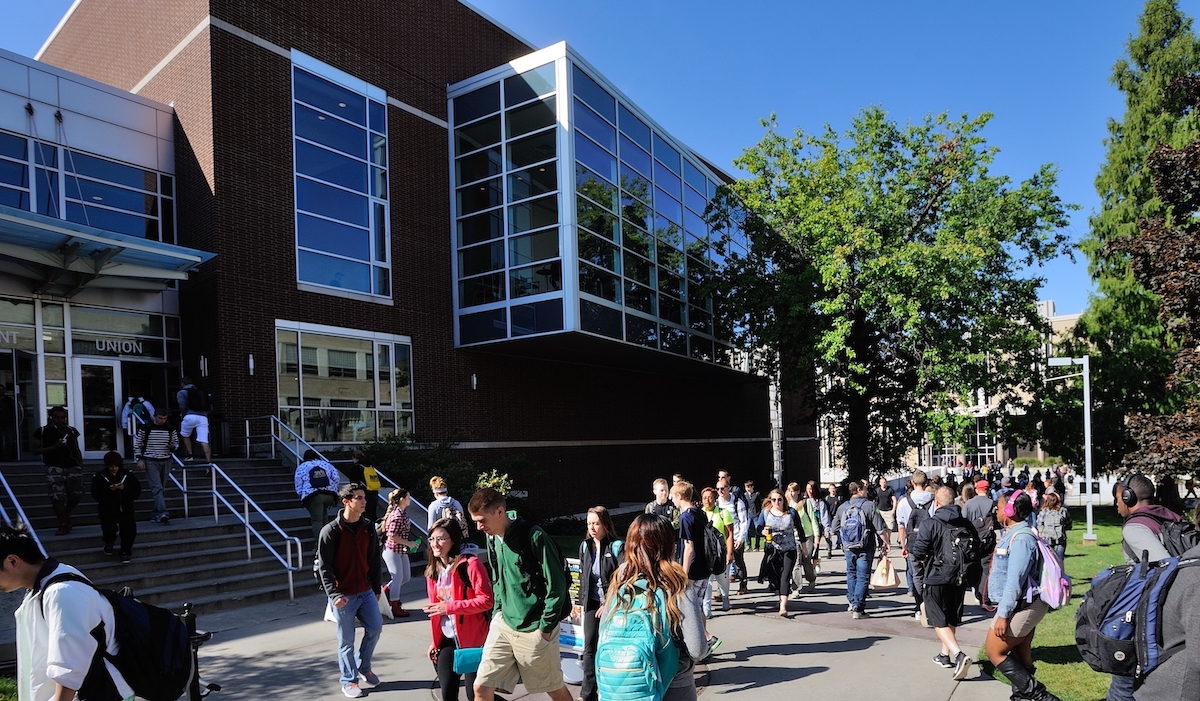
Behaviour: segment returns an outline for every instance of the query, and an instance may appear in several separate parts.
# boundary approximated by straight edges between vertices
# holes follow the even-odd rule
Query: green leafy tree
[[[852,477],[892,468],[907,450],[925,441],[960,441],[976,420],[958,410],[964,406],[1000,403],[1002,410],[989,417],[998,436],[1014,429],[1007,417],[1023,408],[1034,385],[1046,323],[1035,310],[1040,277],[1022,277],[1021,271],[1059,255],[1066,247],[1067,208],[1054,193],[1055,169],[1048,165],[1020,184],[988,172],[995,153],[980,134],[991,115],[953,120],[943,114],[901,127],[875,106],[857,115],[844,136],[827,127],[821,135],[781,135],[773,118],[765,123],[767,134],[735,162],[750,175],[728,187],[709,214],[731,239],[745,232],[751,243],[747,256],[733,256],[714,286],[727,327],[773,371],[778,370],[788,390],[805,392],[814,410],[826,420]]]
[[[1137,234],[1139,218],[1166,219],[1172,207],[1156,195],[1146,160],[1159,145],[1181,146],[1196,138],[1198,122],[1195,113],[1182,109],[1166,88],[1180,77],[1200,70],[1200,45],[1192,30],[1192,20],[1182,15],[1175,0],[1149,0],[1139,20],[1139,34],[1130,37],[1126,55],[1115,64],[1111,80],[1126,97],[1126,110],[1122,120],[1109,119],[1106,160],[1095,181],[1103,208],[1090,218],[1090,232],[1080,243],[1098,290],[1070,336],[1062,342],[1058,352],[1075,356],[1092,354],[1093,461],[1101,470],[1115,468],[1134,445],[1125,417],[1131,412],[1155,414],[1179,405],[1178,393],[1166,388],[1175,346],[1159,317],[1159,300],[1133,272],[1127,252],[1110,244]],[[1045,447],[1073,462],[1082,463],[1081,391],[1077,382],[1048,386],[1042,397],[1043,406],[1032,414],[1044,421]]]
[[[1128,419],[1129,430],[1137,446],[1124,457],[1125,468],[1168,478],[1183,474],[1196,475],[1200,470],[1200,344],[1200,216],[1200,138],[1177,148],[1167,143],[1156,147],[1144,166],[1152,180],[1156,198],[1163,204],[1158,216],[1140,219],[1137,234],[1113,240],[1108,246],[1115,252],[1127,256],[1135,278],[1159,299],[1158,318],[1176,340],[1170,371],[1165,380],[1165,389],[1176,397],[1178,404],[1161,413],[1135,412]],[[1164,91],[1165,109],[1183,113],[1200,106],[1200,76],[1190,74],[1175,81]]]

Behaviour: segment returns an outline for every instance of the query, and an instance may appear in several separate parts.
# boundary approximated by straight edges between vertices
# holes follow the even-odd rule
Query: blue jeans
[[[859,550],[845,549],[847,589],[847,598],[853,609],[859,611],[863,610],[870,578],[870,567],[873,556],[873,549],[867,549]]]
[[[1114,675],[1113,674],[1106,698],[1106,701],[1134,701],[1134,678]]]
[[[359,672],[371,671],[372,656],[382,630],[382,617],[375,595],[371,589],[348,597],[348,603],[342,608],[332,607],[337,624],[338,657],[341,674],[340,680],[343,687],[358,682]],[[363,627],[364,636],[356,659],[354,650],[356,617]]]

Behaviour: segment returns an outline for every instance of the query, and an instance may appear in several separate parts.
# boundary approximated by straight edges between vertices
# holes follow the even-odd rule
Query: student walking
[[[329,599],[337,627],[338,657],[342,693],[350,699],[363,696],[362,688],[373,688],[379,684],[379,677],[372,672],[372,656],[382,630],[382,617],[378,605],[381,589],[381,567],[379,541],[373,525],[364,515],[366,507],[366,486],[360,483],[348,483],[339,489],[342,508],[337,517],[323,528],[318,539],[315,567],[322,585]],[[356,620],[363,626],[364,634],[356,656],[354,648]]]
[[[1062,499],[1057,492],[1052,491],[1045,493],[1043,508],[1037,513],[1037,527],[1039,535],[1051,546],[1061,561],[1065,558],[1067,539],[1067,532],[1072,529],[1072,522],[1069,510],[1063,506]]]
[[[110,450],[103,458],[104,467],[94,475],[91,488],[93,497],[96,501],[102,530],[103,552],[110,556],[114,554],[113,547],[119,531],[120,537],[120,555],[122,563],[129,564],[132,560],[132,549],[137,533],[134,502],[141,493],[141,485],[137,478],[124,467],[121,454]]]
[[[1026,600],[1025,593],[1029,582],[1041,568],[1038,546],[1027,521],[1034,509],[1027,493],[1018,492],[1014,494],[1003,493],[998,500],[998,517],[1003,530],[994,553],[987,591],[999,597],[996,612],[985,643],[985,649],[990,661],[1012,684],[1014,698],[1032,701],[1061,701],[1051,693],[1035,678],[1031,647],[1036,627],[1049,610],[1047,604],[1038,596],[1031,602]]]
[[[848,486],[850,499],[840,507],[836,515],[834,528],[840,535],[846,559],[847,597],[849,603],[849,610],[855,619],[866,618],[865,603],[870,575],[871,564],[878,544],[886,558],[889,548],[886,526],[873,501],[862,495],[863,485],[859,482],[851,481]]]
[[[697,697],[694,676],[694,664],[708,655],[711,648],[706,642],[700,604],[684,570],[673,558],[676,538],[674,530],[668,520],[652,514],[643,514],[635,518],[627,533],[624,558],[610,585],[604,607],[605,616],[631,609],[635,595],[645,591],[648,606],[655,607],[660,600],[665,604],[669,631],[665,637],[667,645],[674,645],[679,649],[678,664],[661,701],[696,701]],[[658,618],[652,609],[652,618]],[[670,670],[662,670],[665,676]]]
[[[165,499],[165,487],[171,473],[172,462],[172,453],[178,448],[180,439],[177,429],[169,423],[166,408],[154,412],[152,421],[139,425],[135,434],[134,453],[137,468],[145,472],[154,504],[151,522],[165,524],[170,522]]]
[[[966,565],[957,542],[964,536],[977,541],[973,525],[961,515],[960,505],[954,503],[955,493],[948,487],[942,486],[935,494],[936,509],[931,518],[924,521],[916,537],[911,552],[912,559],[923,563],[924,569],[924,600],[929,624],[933,627],[941,645],[941,651],[933,660],[945,668],[954,668],[953,678],[959,682],[967,676],[973,660],[961,648],[956,637],[956,628],[962,625],[965,592],[969,585],[969,578],[961,577],[960,565]],[[973,568],[978,566],[975,561],[970,563]],[[979,553],[976,546],[972,552]]]
[[[389,493],[389,505],[385,515],[383,529],[385,540],[382,552],[384,562],[391,576],[391,580],[383,589],[394,617],[405,618],[409,616],[409,612],[403,609],[401,598],[401,587],[411,579],[410,552],[419,548],[420,543],[411,539],[411,523],[406,510],[411,502],[411,497],[406,489],[398,488]]]
[[[22,701],[42,701],[52,699],[73,699],[77,694],[88,699],[122,699],[135,697],[133,690],[113,664],[103,656],[117,654],[116,627],[113,610],[107,599],[85,581],[51,581],[64,576],[83,577],[77,569],[45,557],[28,532],[0,525],[0,590],[8,593],[23,588],[28,591],[15,613],[17,665],[17,697]],[[89,674],[95,664],[103,665],[101,673]],[[102,641],[103,651],[96,650]]]
[[[302,462],[298,465],[294,475],[294,486],[303,506],[309,511],[311,528],[315,540],[319,541],[322,530],[328,521],[329,507],[337,503],[339,491],[339,475],[336,469],[313,449],[307,449],[303,455]]]
[[[432,637],[429,655],[435,666],[441,691],[442,701],[458,701],[461,682],[465,681],[468,700],[474,701],[475,670],[460,675],[454,671],[456,651],[482,647],[488,635],[489,625],[488,617],[494,605],[493,592],[484,564],[472,554],[463,552],[464,537],[457,520],[445,518],[435,522],[429,532],[429,563],[425,570],[429,603],[422,609],[430,618]]]
[[[581,701],[598,701],[595,661],[602,605],[607,595],[609,584],[623,556],[623,542],[616,539],[615,527],[608,511],[603,505],[588,509],[586,524],[588,536],[581,544],[578,552],[580,579],[577,603],[581,611],[581,622],[584,634],[584,648],[582,660],[584,675],[580,695]]]
[[[494,611],[475,682],[475,696],[482,701],[493,701],[497,689],[510,694],[520,679],[529,694],[545,693],[554,701],[570,701],[570,694],[563,681],[558,649],[559,622],[570,613],[571,603],[558,549],[549,536],[540,527],[509,516],[505,497],[494,489],[486,488],[475,493],[468,505],[471,517],[481,532],[488,536],[488,555],[494,583]]]
[[[670,499],[670,488],[666,480],[661,478],[655,480],[653,484],[653,492],[655,499],[647,504],[644,510],[645,514],[655,514],[667,518],[675,529],[679,530],[679,510]]]
[[[726,557],[720,571],[713,572],[708,581],[708,587],[711,592],[714,583],[719,590],[723,611],[729,611],[731,607],[729,602],[730,590],[730,566],[733,562],[735,521],[728,511],[717,504],[717,490],[711,487],[702,489],[702,508],[707,517],[725,541]],[[712,619],[712,597],[707,597],[701,603],[706,619]]]
[[[792,573],[797,562],[798,554],[797,531],[800,527],[799,520],[794,509],[788,508],[784,494],[776,489],[768,494],[769,507],[764,509],[764,526],[761,532],[766,541],[764,553],[764,574],[769,577],[769,584],[776,593],[779,600],[778,616],[787,617],[787,603],[792,587]]]

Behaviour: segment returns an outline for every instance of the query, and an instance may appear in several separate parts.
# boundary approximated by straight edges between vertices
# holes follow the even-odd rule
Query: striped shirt
[[[135,459],[147,458],[158,460],[170,458],[172,452],[179,444],[179,436],[175,427],[168,422],[161,425],[153,423],[142,425],[136,433],[134,451]]]

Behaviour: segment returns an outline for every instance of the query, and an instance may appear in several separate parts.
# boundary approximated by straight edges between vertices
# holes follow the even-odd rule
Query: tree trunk
[[[870,478],[869,450],[870,434],[870,403],[869,398],[860,394],[855,394],[848,399],[847,406],[846,426],[844,438],[846,466],[851,479]]]

